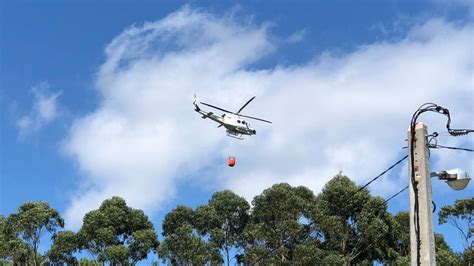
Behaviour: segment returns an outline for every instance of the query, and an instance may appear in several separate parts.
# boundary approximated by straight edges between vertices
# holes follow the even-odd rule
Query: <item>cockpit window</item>
[[[239,120],[237,120],[237,123],[241,123],[241,121]]]

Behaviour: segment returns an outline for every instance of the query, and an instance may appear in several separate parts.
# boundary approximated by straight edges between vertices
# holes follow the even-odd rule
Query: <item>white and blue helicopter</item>
[[[220,124],[219,125],[218,128],[224,126],[226,129],[227,136],[242,140],[242,135],[247,135],[251,136],[256,134],[256,130],[251,128],[249,123],[242,118],[247,118],[261,121],[271,123],[270,121],[254,117],[239,114],[252,100],[254,100],[255,96],[249,100],[236,112],[232,112],[216,106],[202,102],[199,103],[221,111],[226,112],[220,116],[216,115],[212,112],[207,112],[200,109],[196,102],[196,95],[193,104],[195,108],[194,110],[200,114],[201,114],[203,119],[208,118]]]

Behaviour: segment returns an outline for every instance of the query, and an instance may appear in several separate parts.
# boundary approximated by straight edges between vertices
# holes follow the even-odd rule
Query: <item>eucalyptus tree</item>
[[[53,263],[64,263],[68,265],[77,265],[77,260],[73,255],[78,249],[78,238],[74,232],[70,231],[61,231],[56,234],[52,239],[53,240],[52,245],[50,249],[47,254],[49,260]]]
[[[462,263],[462,258],[460,254],[456,254],[449,246],[445,241],[443,236],[440,234],[435,233],[435,245],[436,259],[436,263],[440,265],[461,265]]]
[[[196,210],[194,220],[197,228],[202,235],[206,235],[210,237],[210,242],[214,245],[220,248],[225,255],[227,265],[230,265],[231,258],[230,255],[232,248],[237,248],[242,245],[242,233],[249,220],[249,214],[250,204],[242,197],[241,197],[229,190],[225,190],[223,191],[214,193],[208,203],[208,205],[199,206]]]
[[[96,260],[92,260],[84,258],[81,258],[79,262],[79,265],[82,266],[103,266],[103,263],[100,263],[100,262]]]
[[[0,213],[0,258],[2,259],[6,259],[10,256],[10,252],[8,244],[10,237],[8,233],[7,226],[7,222],[6,218],[2,215]]]
[[[404,257],[409,258],[410,254],[410,223],[409,212],[405,211],[399,211],[394,217],[397,224],[396,233],[398,237],[397,238],[396,244],[395,248],[401,257]],[[409,260],[406,262],[409,263]]]
[[[270,264],[274,263],[278,264],[291,263],[295,261],[298,251],[302,254],[307,246],[309,233],[304,223],[308,218],[315,200],[314,194],[307,188],[302,186],[298,187],[293,187],[285,183],[274,185],[255,197],[252,202],[253,207],[251,214],[250,222],[247,226],[244,232],[245,244],[245,254],[242,259],[245,263],[254,264]]]
[[[64,227],[64,221],[57,211],[49,206],[49,204],[45,202],[26,202],[19,207],[17,213],[11,214],[8,218],[8,222],[12,227],[14,234],[20,238],[27,246],[30,254],[30,259],[35,266],[40,264],[38,250],[41,238],[47,233],[55,233],[58,227]]]
[[[76,237],[79,249],[83,249],[87,250],[101,261],[107,261],[111,263],[130,264],[134,264],[141,260],[146,259],[149,252],[156,250],[159,244],[152,224],[142,210],[132,208],[127,206],[126,201],[119,197],[113,197],[110,199],[104,200],[99,209],[91,211],[84,216],[83,220],[83,224]]]
[[[462,199],[457,199],[453,205],[449,205],[442,207],[439,213],[439,224],[443,224],[448,223],[455,227],[459,232],[462,235],[464,247],[466,250],[470,248],[474,248],[474,239],[473,241],[474,233],[474,198]]]
[[[396,221],[397,225],[394,232],[397,237],[396,239],[396,243],[394,247],[398,253],[399,256],[394,260],[390,261],[385,261],[389,264],[394,264],[398,265],[403,264],[410,264],[410,222],[409,213],[405,211],[402,211],[397,213],[394,217]],[[443,236],[441,234],[435,233],[435,243],[436,259],[436,263],[440,265],[461,265],[462,263],[461,256],[453,251],[445,241]]]
[[[465,265],[474,265],[474,197],[464,199],[457,199],[453,205],[449,205],[442,207],[439,213],[439,224],[443,224],[448,223],[455,227],[459,232],[462,237],[464,246],[463,259]]]
[[[209,263],[215,265],[222,263],[222,257],[219,253],[218,247],[204,241],[199,234],[195,226],[195,212],[189,207],[180,205],[168,213],[166,215],[162,224],[164,240],[162,242],[158,250],[159,255],[165,263],[169,263],[173,265],[203,265]]]
[[[338,174],[326,184],[319,195],[317,196],[315,208],[313,213],[311,219],[317,226],[321,230],[325,248],[338,254],[342,259],[343,264],[347,265],[367,262],[393,260],[398,254],[394,248],[396,241],[396,221],[386,210],[386,204],[382,198],[371,196],[366,189],[359,190],[355,183],[346,176]]]
[[[470,265],[468,266],[474,265],[474,247],[470,247],[470,248],[464,250],[463,254],[463,263],[466,265]]]
[[[2,215],[0,215],[0,264],[6,262],[10,262],[14,264],[23,264],[32,263],[28,261],[29,250],[27,245],[22,241],[18,237],[14,229],[12,224]]]

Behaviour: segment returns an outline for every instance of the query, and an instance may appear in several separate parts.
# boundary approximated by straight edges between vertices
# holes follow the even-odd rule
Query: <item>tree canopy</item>
[[[439,213],[439,224],[443,224],[448,223],[454,226],[460,233],[464,241],[464,245],[465,249],[472,248],[474,247],[474,239],[473,241],[474,233],[474,197],[467,199],[460,199],[456,200],[454,205],[449,205],[442,207]]]
[[[233,264],[324,265],[371,265],[375,263],[384,264],[405,265],[410,263],[410,223],[408,211],[393,215],[388,212],[386,203],[382,198],[372,196],[368,190],[360,188],[346,176],[338,174],[328,182],[318,195],[303,185],[295,187],[285,183],[275,184],[254,197],[251,205],[243,198],[229,190],[215,192],[206,204],[195,208],[179,205],[165,215],[162,225],[163,242],[159,242],[153,225],[143,211],[129,207],[123,198],[115,197],[104,200],[99,208],[88,212],[83,219],[83,224],[78,232],[57,230],[65,225],[59,213],[45,202],[26,202],[19,207],[18,212],[6,217],[0,215],[0,264],[38,265],[46,262],[73,265],[134,265],[155,252],[164,263],[175,265],[229,265]],[[437,264],[443,265],[474,265],[473,230],[473,214],[474,198],[457,200],[453,205],[444,206],[439,213],[439,224],[449,223],[459,230],[465,243],[464,253],[455,253],[440,234],[435,234]],[[44,254],[38,254],[40,239],[47,234],[52,236],[51,248]],[[78,260],[76,254],[86,251],[93,256]]]
[[[365,261],[390,261],[395,259],[397,251],[392,248],[395,244],[397,236],[394,235],[396,228],[396,220],[388,213],[383,199],[378,197],[374,197],[365,189],[359,190],[355,183],[345,176],[339,174],[327,183],[316,199],[316,206],[312,215],[312,218],[316,225],[322,233],[323,245],[326,250],[338,254],[344,264],[348,264],[361,263]]]
[[[107,261],[113,264],[118,263],[124,264],[131,263],[133,264],[143,259],[145,259],[150,251],[155,250],[158,245],[158,241],[152,224],[142,210],[134,209],[127,206],[125,200],[119,197],[114,197],[104,201],[99,208],[86,214],[83,220],[83,224],[76,237],[79,249],[86,249],[98,256],[99,261]]]
[[[194,220],[195,214],[191,208],[184,206],[178,206],[166,215],[163,222],[163,235],[165,238],[159,249],[159,253],[163,261],[171,263],[173,265],[202,265],[208,263],[220,264],[222,261],[222,257],[218,251],[217,247],[205,241],[198,235]]]
[[[8,218],[7,224],[8,230],[11,230],[11,238],[10,242],[15,250],[12,255],[21,255],[25,250],[25,243],[28,251],[31,255],[32,261],[34,265],[38,265],[42,262],[39,261],[38,250],[41,238],[46,233],[55,233],[58,227],[64,227],[64,221],[57,211],[54,209],[49,207],[49,204],[45,202],[27,202],[18,207],[18,213],[11,214]],[[18,242],[18,238],[24,243]]]
[[[282,183],[273,185],[274,186],[263,191],[261,195],[256,196],[252,202],[253,206],[250,222],[244,232],[245,244],[245,253],[243,260],[248,263],[286,263],[294,260],[296,251],[299,245],[304,243],[305,239],[305,229],[301,221],[308,218],[312,204],[314,204],[315,197],[311,191],[305,187],[292,187],[288,184]]]
[[[242,244],[242,233],[246,226],[249,220],[249,212],[250,206],[246,200],[229,190],[214,193],[209,201],[208,205],[202,205],[197,208],[195,214],[195,225],[202,235],[208,235],[212,244],[222,250],[225,255],[227,265],[230,265],[230,252],[232,248],[239,248]]]

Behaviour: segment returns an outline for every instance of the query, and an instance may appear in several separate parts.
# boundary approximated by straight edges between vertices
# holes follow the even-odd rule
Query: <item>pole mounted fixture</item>
[[[468,173],[462,169],[458,168],[455,169],[448,170],[444,171],[436,172],[431,173],[431,177],[435,177],[435,176],[439,178],[439,180],[444,180],[452,190],[462,190],[467,186],[471,179]]]
[[[451,119],[449,110],[433,103],[425,103],[419,107],[413,115],[411,121],[408,135],[409,159],[409,176],[410,198],[410,230],[411,252],[411,265],[435,265],[434,237],[432,229],[432,217],[427,213],[427,209],[431,211],[431,186],[429,170],[429,159],[427,133],[426,126],[421,123],[417,124],[417,119],[422,113],[429,112],[433,112],[445,115],[447,118],[446,128],[451,136],[459,136],[474,132],[472,129],[451,129]],[[467,176],[455,173],[450,173],[446,171],[445,180],[452,189],[463,189],[471,179]],[[429,199],[430,206],[426,205]],[[455,179],[454,174],[457,174]],[[426,234],[430,235],[427,238]]]

